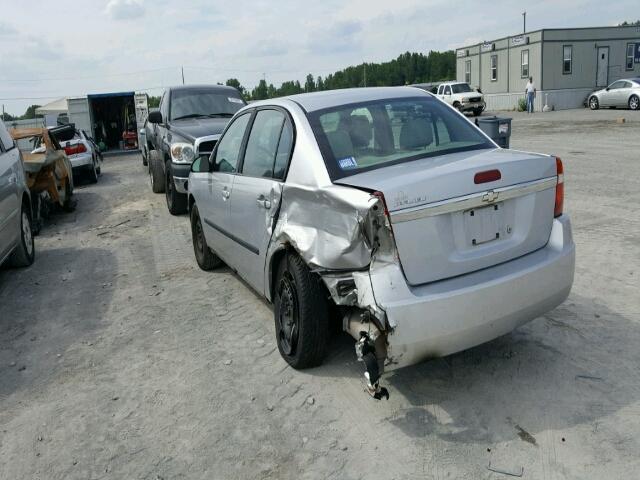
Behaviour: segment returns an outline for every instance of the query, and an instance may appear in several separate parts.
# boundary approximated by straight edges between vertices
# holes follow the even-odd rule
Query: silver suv
[[[26,181],[20,150],[16,147],[12,138],[1,119],[0,121],[0,266],[7,260],[13,266],[27,266],[33,263],[35,254],[31,223],[30,193]]]

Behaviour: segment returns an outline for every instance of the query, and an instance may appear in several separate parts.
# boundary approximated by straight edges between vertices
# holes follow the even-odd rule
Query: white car
[[[464,113],[469,111],[473,112],[474,116],[479,116],[486,107],[484,100],[483,94],[471,88],[467,83],[461,82],[446,82],[439,85],[436,96],[460,111]]]
[[[101,170],[102,157],[97,147],[93,141],[84,130],[75,130],[73,137],[68,139],[64,138],[59,141],[65,152],[73,168],[74,173],[81,171],[88,174],[91,183],[97,183]]]

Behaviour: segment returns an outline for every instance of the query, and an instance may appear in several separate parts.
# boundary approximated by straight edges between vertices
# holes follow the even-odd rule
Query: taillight
[[[390,220],[390,217],[385,198],[383,193],[379,191],[375,191],[374,193],[373,191],[373,196],[378,198],[382,203],[384,209],[384,213],[386,217]]]
[[[563,166],[562,162],[560,158],[556,157],[557,179],[557,183],[556,187],[555,198],[554,217],[557,217],[563,214],[564,190],[564,175]]]
[[[68,145],[64,147],[65,153],[68,155],[73,155],[86,152],[87,151],[86,147],[83,143],[79,143],[75,145]]]

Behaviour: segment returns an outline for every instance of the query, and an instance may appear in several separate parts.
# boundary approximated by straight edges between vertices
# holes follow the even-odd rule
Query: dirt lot
[[[162,196],[152,194],[138,155],[106,159],[100,184],[77,187],[78,208],[74,213],[55,216],[36,240],[37,262],[27,270],[0,270],[0,479],[312,479],[497,479],[510,477],[489,471],[488,466],[532,479],[626,478],[640,467],[640,279],[640,113],[582,110],[544,114],[514,114],[512,148],[560,154],[566,164],[566,210],[572,216],[577,252],[576,278],[572,294],[563,306],[507,336],[460,354],[395,372],[386,379],[392,399],[378,403],[363,394],[362,365],[356,362],[351,339],[339,335],[324,366],[303,373],[289,369],[276,350],[271,310],[229,271],[200,272],[193,257],[187,217],[170,217]],[[626,124],[616,124],[614,118],[626,116]]]

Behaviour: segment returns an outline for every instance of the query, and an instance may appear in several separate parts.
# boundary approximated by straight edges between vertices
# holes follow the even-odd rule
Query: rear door
[[[229,200],[232,192],[233,180],[238,168],[245,139],[247,126],[251,117],[251,112],[247,112],[232,121],[223,135],[212,155],[211,163],[213,171],[204,173],[191,173],[190,180],[190,188],[195,197],[197,206],[199,210],[207,243],[216,253],[228,263],[232,264],[230,255],[236,239],[231,232],[229,217]]]
[[[293,131],[291,122],[284,110],[273,108],[264,108],[257,111],[249,134],[240,172],[235,176],[230,202],[230,224],[235,240],[231,253],[233,263],[242,277],[260,293],[264,293],[264,277],[265,255],[271,237],[274,220],[277,214],[281,198],[282,184],[292,149]]]

